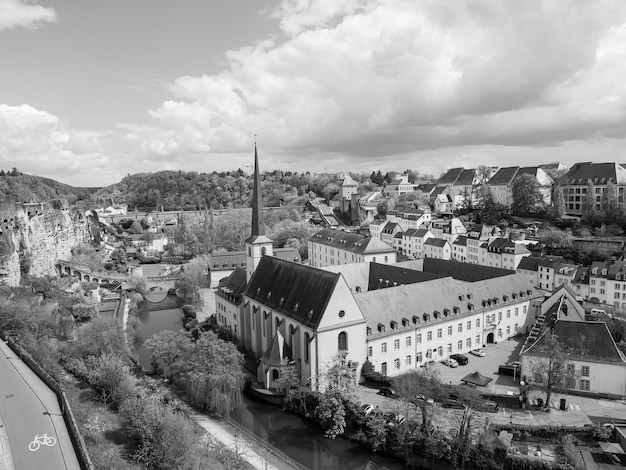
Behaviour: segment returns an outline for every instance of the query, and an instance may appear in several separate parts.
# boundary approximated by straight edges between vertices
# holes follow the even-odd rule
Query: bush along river
[[[333,469],[350,470],[398,470],[406,468],[401,462],[373,453],[359,444],[342,438],[334,439],[325,438],[317,425],[298,415],[281,411],[280,407],[265,402],[248,394],[244,394],[242,403],[230,413],[231,418],[259,437],[298,462],[313,470],[329,470]],[[155,292],[146,295],[146,300],[140,305],[139,318],[142,323],[138,330],[136,348],[142,367],[146,370],[153,370],[149,351],[143,346],[143,342],[155,333],[166,330],[177,331],[183,328],[183,312],[181,299],[166,292]]]

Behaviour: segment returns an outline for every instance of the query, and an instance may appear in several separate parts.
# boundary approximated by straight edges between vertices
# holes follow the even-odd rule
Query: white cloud
[[[150,132],[143,150],[162,156],[200,152],[227,153],[248,152],[255,132],[265,148],[285,164],[313,156],[318,165],[330,165],[339,155],[346,155],[346,163],[405,155],[435,149],[485,145],[492,150],[504,146],[539,148],[592,139],[624,138],[626,58],[626,5],[623,1],[567,2],[556,0],[529,2],[493,2],[489,0],[460,0],[456,2],[396,0],[334,2],[330,0],[284,0],[276,13],[285,36],[272,38],[227,54],[228,66],[217,76],[181,77],[168,86],[174,97],[150,113],[159,131]]]
[[[0,0],[0,31],[4,29],[10,29],[18,27],[25,27],[30,29],[34,29],[38,27],[43,23],[51,23],[56,22],[56,13],[54,9],[49,7],[44,7],[25,0]]]

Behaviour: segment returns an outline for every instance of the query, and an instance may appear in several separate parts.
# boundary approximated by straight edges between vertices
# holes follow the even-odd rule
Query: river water
[[[385,458],[368,450],[356,443],[340,438],[332,440],[323,437],[318,427],[302,417],[281,411],[280,407],[266,403],[252,396],[244,394],[242,404],[231,413],[231,418],[239,423],[292,458],[313,470],[400,470],[406,467],[395,460]],[[165,330],[177,331],[182,328],[182,309],[175,307],[177,299],[173,296],[154,295],[151,300],[159,303],[146,302],[141,306],[139,317],[142,323],[138,331],[137,351],[144,369],[152,369],[149,352],[143,345],[143,341],[155,333]]]

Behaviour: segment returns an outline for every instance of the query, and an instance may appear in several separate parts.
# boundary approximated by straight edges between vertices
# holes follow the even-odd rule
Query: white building
[[[396,251],[390,246],[372,236],[365,236],[359,234],[330,229],[323,229],[308,239],[309,264],[314,267],[321,267],[333,265],[368,262],[396,263]]]
[[[424,243],[424,258],[432,258],[448,260],[452,259],[452,252],[451,245],[445,240],[434,238],[428,238]]]

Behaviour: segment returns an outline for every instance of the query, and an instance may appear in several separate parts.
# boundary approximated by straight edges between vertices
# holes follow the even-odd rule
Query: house
[[[475,169],[466,169],[461,167],[448,170],[436,183],[438,187],[447,186],[450,188],[449,194],[453,201],[456,208],[472,205],[476,203],[479,198],[474,189],[485,182],[480,179],[484,176],[488,179],[497,171],[497,167],[490,167],[487,175],[478,174]]]
[[[452,198],[449,194],[442,193],[434,197],[433,204],[433,209],[435,213],[440,214],[452,214],[456,208],[456,204]]]
[[[396,198],[405,194],[415,191],[416,185],[412,183],[409,183],[409,177],[407,174],[403,174],[398,178],[394,178],[391,182],[387,184],[386,189],[387,193],[392,197]]]
[[[626,169],[619,163],[596,163],[586,162],[574,164],[570,169],[559,181],[562,188],[567,214],[576,215],[585,215],[588,211],[587,207],[591,207],[598,212],[602,206],[602,198],[611,186],[614,190],[615,202],[620,205],[624,203],[624,193],[626,186]]]
[[[366,225],[372,223],[378,214],[378,204],[383,200],[381,191],[372,191],[360,195],[356,194],[352,194],[351,199],[351,218],[352,222]]]
[[[322,267],[332,265],[367,262],[396,263],[396,251],[390,246],[384,243],[380,239],[370,236],[330,229],[323,229],[308,239],[309,264],[314,267]]]
[[[393,222],[389,221],[385,225],[381,232],[381,238],[382,242],[389,246],[394,247],[394,237],[396,234],[404,231],[400,225],[400,224]]]
[[[410,229],[402,233],[402,253],[407,256],[411,257],[415,259],[420,259],[424,257],[424,242],[430,238],[435,236],[427,229]]]
[[[516,270],[523,257],[529,257],[531,253],[524,244],[515,242],[508,238],[499,237],[495,237],[483,243],[480,248],[480,264],[508,269],[512,270]]]
[[[514,180],[523,175],[529,175],[535,178],[539,184],[544,203],[547,205],[551,203],[551,188],[554,182],[546,172],[541,167],[523,167],[516,166],[512,167],[501,168],[487,181],[486,186],[490,191],[496,202],[506,207],[511,207],[513,200],[513,194],[512,190]]]
[[[211,287],[216,287],[221,279],[229,276],[238,268],[246,269],[248,259],[245,251],[217,251],[209,254],[208,266],[210,271],[211,281]],[[282,259],[288,260],[299,263],[302,262],[300,254],[296,248],[290,247],[273,248],[273,255]]]
[[[440,239],[436,238],[428,238],[424,243],[424,258],[434,258],[438,259],[451,260],[452,254],[451,245],[445,240]]]
[[[448,241],[451,245],[457,237],[461,235],[466,235],[467,233],[466,227],[460,219],[455,217],[450,219],[432,220],[429,228],[435,238],[439,238]]]
[[[467,236],[467,262],[473,264],[485,264],[481,262],[481,247],[485,241],[487,241],[491,237],[500,235],[500,231],[497,227],[479,224],[468,230]]]
[[[374,238],[380,240],[382,239],[382,232],[385,226],[389,223],[387,220],[380,219],[376,219],[370,223],[369,228],[370,235]]]
[[[461,235],[456,238],[452,244],[452,259],[461,262],[466,262],[467,256],[467,236]]]
[[[517,267],[517,272],[526,277],[529,283],[539,289],[547,290],[551,292],[555,289],[555,282],[558,266],[565,262],[564,258],[559,256],[538,257],[534,256],[529,256],[521,259]]]
[[[348,172],[344,177],[341,184],[339,188],[339,209],[342,213],[348,215],[350,218],[353,211],[352,210],[352,205],[355,201],[354,196],[358,196],[358,185],[356,181],[355,182]]]
[[[397,223],[403,231],[420,228],[431,221],[431,215],[430,210],[424,210],[409,206],[398,206],[386,214],[386,220],[389,222]]]
[[[559,342],[568,349],[568,367],[572,375],[563,385],[565,389],[574,390],[579,394],[586,394],[605,397],[622,398],[626,389],[626,359],[613,340],[606,323],[598,321],[584,321],[584,308],[576,301],[576,294],[567,285],[563,285],[553,292],[551,296],[542,303],[540,314],[521,352],[522,374],[532,381],[532,371],[541,364],[549,361],[550,354],[546,338],[549,332],[553,332],[557,337]]]

